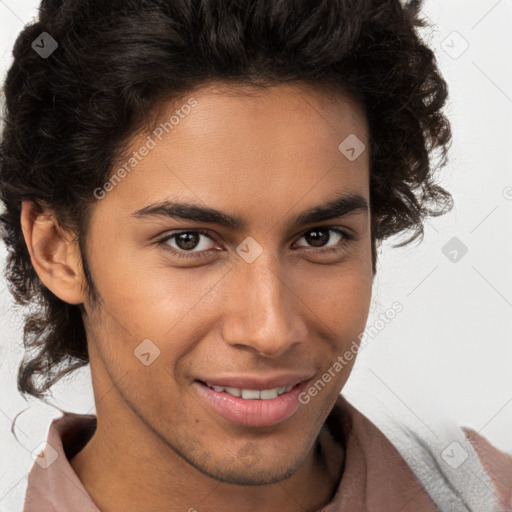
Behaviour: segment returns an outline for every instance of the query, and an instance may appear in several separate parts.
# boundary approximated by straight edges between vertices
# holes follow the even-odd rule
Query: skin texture
[[[316,510],[329,500],[338,483],[328,476],[324,456],[315,450],[318,433],[350,373],[355,360],[338,372],[322,391],[287,420],[271,427],[250,427],[233,424],[216,413],[195,389],[194,382],[199,376],[251,375],[268,377],[276,373],[305,372],[316,381],[364,330],[370,305],[373,278],[369,213],[358,211],[340,218],[299,226],[291,222],[300,212],[325,203],[341,194],[358,193],[369,201],[369,153],[365,151],[352,163],[337,148],[349,134],[355,134],[369,148],[368,129],[362,109],[353,99],[341,93],[334,98],[310,87],[287,84],[260,91],[246,86],[207,86],[193,93],[197,105],[95,206],[87,242],[87,255],[92,278],[101,298],[100,304],[90,304],[85,296],[78,247],[71,237],[57,230],[51,212],[40,212],[30,203],[24,202],[22,216],[23,233],[35,268],[44,284],[63,300],[75,304],[84,303],[93,387],[98,421],[97,433],[70,463],[102,512],[118,510],[184,511],[188,510],[289,511]],[[242,217],[248,223],[245,232],[214,224],[167,218],[134,218],[132,212],[163,199],[193,203]],[[186,229],[204,229],[212,240],[202,235],[188,242],[188,254],[203,252],[207,257],[181,258],[170,250],[186,253],[187,244],[175,238],[158,245],[160,238]],[[159,348],[161,354],[147,367],[133,353],[145,338]],[[262,254],[249,264],[235,250],[249,236],[262,247]],[[343,248],[338,235],[325,227],[341,228],[354,236]],[[148,134],[143,132],[131,140],[133,152],[142,146]],[[315,244],[310,231],[322,227],[325,242]],[[168,104],[160,112],[168,119],[177,106]]]

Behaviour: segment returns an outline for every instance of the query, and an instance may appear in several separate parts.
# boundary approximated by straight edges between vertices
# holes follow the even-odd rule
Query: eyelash
[[[202,230],[191,229],[189,230],[184,230],[162,237],[156,242],[158,246],[164,246],[164,249],[183,259],[192,258],[198,258],[209,257],[210,250],[195,252],[192,251],[178,250],[167,245],[166,242],[184,233],[191,233],[203,235],[213,241],[213,238],[206,232]],[[340,229],[328,226],[320,226],[318,227],[309,229],[302,234],[300,238],[307,234],[318,229],[322,229],[334,232],[342,236],[341,241],[335,247],[321,248],[313,248],[313,252],[330,253],[344,251],[350,243],[356,237]]]

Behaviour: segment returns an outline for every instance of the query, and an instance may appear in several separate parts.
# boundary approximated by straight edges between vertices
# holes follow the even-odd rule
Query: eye
[[[198,230],[188,230],[168,235],[158,241],[158,245],[166,245],[168,250],[169,249],[180,257],[188,257],[207,256],[206,252],[210,249],[212,249],[212,246],[209,247],[208,241],[213,243],[213,240],[206,232]],[[202,237],[208,240],[201,240]]]
[[[305,239],[310,246],[322,249],[322,248],[326,248],[329,250],[334,250],[343,249],[353,237],[353,236],[337,228],[325,227],[319,227],[308,230],[300,239]],[[332,242],[331,245],[327,245],[328,242]],[[334,236],[331,236],[330,233],[334,233]]]

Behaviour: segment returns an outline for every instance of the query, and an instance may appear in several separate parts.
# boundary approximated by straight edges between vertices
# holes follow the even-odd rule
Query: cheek
[[[111,251],[109,259],[97,264],[92,272],[100,294],[104,300],[107,309],[136,339],[153,338],[159,340],[167,339],[174,329],[179,332],[182,322],[190,323],[190,315],[194,315],[194,309],[213,299],[209,296],[214,294],[215,285],[229,269],[227,267],[220,271],[214,271],[199,267],[195,268],[180,268],[174,267],[162,257],[150,257],[142,251],[128,248],[124,251],[116,250]]]
[[[308,306],[341,340],[350,335],[354,335],[354,331],[363,330],[368,316],[372,293],[372,285],[371,260],[369,265],[362,264],[364,261],[348,261],[336,266],[312,266],[308,272],[303,272],[302,279],[296,279],[295,292]]]

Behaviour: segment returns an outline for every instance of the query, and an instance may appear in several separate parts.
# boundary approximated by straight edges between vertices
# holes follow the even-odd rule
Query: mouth
[[[231,378],[229,382],[211,379],[199,380],[194,381],[193,386],[198,395],[208,408],[228,422],[249,427],[261,427],[277,425],[289,419],[297,412],[301,405],[298,397],[306,386],[311,377],[296,377],[262,381],[247,379],[237,379]]]
[[[202,383],[211,389],[220,393],[224,392],[236,397],[240,397],[247,400],[265,400],[274,399],[283,394],[291,391],[294,386],[287,386],[261,390],[245,389],[241,388],[217,386],[206,383]]]

